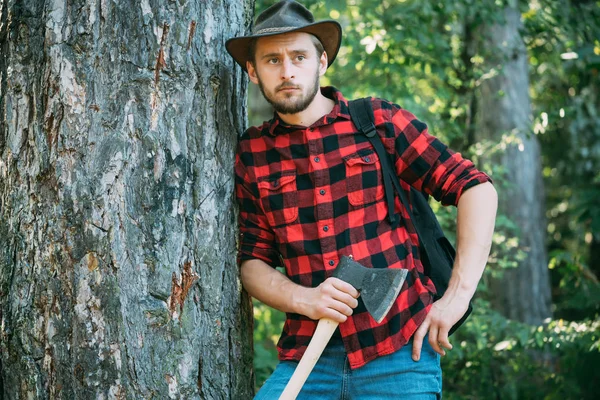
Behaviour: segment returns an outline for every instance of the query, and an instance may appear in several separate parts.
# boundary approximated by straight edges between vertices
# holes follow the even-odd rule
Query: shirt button
[[[315,156],[314,161],[318,163],[319,161],[320,163],[320,158],[318,157],[316,157]]]
[[[329,263],[330,266],[332,266],[336,263],[332,260],[330,260]]]
[[[325,195],[326,191],[322,189],[321,189],[319,193],[322,195]]]
[[[329,229],[328,226],[324,226],[323,229],[326,233]]]

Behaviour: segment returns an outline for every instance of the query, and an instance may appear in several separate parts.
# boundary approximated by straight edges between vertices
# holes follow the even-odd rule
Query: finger
[[[347,316],[332,309],[330,309],[328,313],[325,316],[325,318],[328,318],[340,324],[345,323],[348,317]]]
[[[334,301],[330,304],[330,308],[344,315],[349,316],[353,314],[353,308],[352,308],[347,304],[341,301]]]
[[[427,319],[426,319],[413,336],[413,342],[412,357],[414,361],[419,361],[421,352],[423,339],[427,332],[429,323]]]
[[[341,323],[345,322],[347,319],[347,317],[353,314],[353,309],[343,303],[330,298],[319,306],[317,310],[316,319],[328,318]]]
[[[336,289],[346,293],[355,298],[359,297],[359,292],[350,284],[337,278],[328,278],[330,279],[332,284]]]
[[[446,349],[451,350],[453,346],[451,344],[449,341],[448,335],[448,331],[445,329],[440,329],[438,332],[438,336],[437,340],[441,347],[445,348]]]
[[[445,354],[445,350],[441,348],[438,339],[439,328],[435,325],[432,325],[429,330],[429,334],[428,341],[430,345],[434,351],[442,356],[446,355]]]
[[[356,308],[358,305],[357,296],[358,298],[358,291],[351,285],[338,279],[334,278],[330,278],[331,280],[328,292],[331,297],[346,304],[352,308]]]
[[[354,297],[346,293],[339,291],[332,295],[332,298],[338,301],[343,303],[352,308],[356,308],[358,305],[358,300]]]
[[[342,323],[343,323],[347,320],[347,316],[343,313],[342,313],[335,309],[333,308],[327,307],[321,312],[321,317],[320,315],[319,319],[323,318],[327,318],[337,322],[341,324]]]

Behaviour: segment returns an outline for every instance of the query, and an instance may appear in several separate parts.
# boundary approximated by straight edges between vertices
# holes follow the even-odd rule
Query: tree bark
[[[479,89],[477,113],[479,139],[488,139],[499,143],[504,135],[512,135],[514,140],[507,141],[506,149],[494,162],[499,163],[506,172],[506,179],[511,187],[499,189],[499,211],[518,225],[520,246],[526,253],[526,257],[517,268],[506,270],[502,279],[492,282],[492,304],[507,317],[531,324],[541,324],[543,320],[551,316],[551,294],[545,238],[546,226],[544,211],[544,192],[541,169],[540,146],[531,128],[531,107],[530,103],[527,52],[519,32],[522,27],[518,10],[508,7],[504,11],[504,22],[486,25],[482,28],[481,43],[490,65],[498,66],[496,76],[482,81]]]
[[[64,1],[9,0],[0,3],[0,251],[1,341],[0,388],[5,399],[166,399],[243,399],[253,397],[251,303],[240,285],[236,263],[236,212],[233,200],[233,165],[235,144],[246,123],[246,78],[224,49],[225,39],[245,32],[253,15],[254,0],[234,1],[209,0],[199,2],[151,0],[117,2],[109,0]]]

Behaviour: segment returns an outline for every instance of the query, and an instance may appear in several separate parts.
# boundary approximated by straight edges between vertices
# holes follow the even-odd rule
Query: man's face
[[[258,84],[265,98],[279,114],[295,114],[305,110],[312,102],[319,89],[320,76],[324,74],[327,68],[327,57],[326,52],[319,58],[314,44],[309,34],[295,32],[286,34],[260,38],[256,43],[255,64],[248,63],[247,68],[250,79],[253,83]]]

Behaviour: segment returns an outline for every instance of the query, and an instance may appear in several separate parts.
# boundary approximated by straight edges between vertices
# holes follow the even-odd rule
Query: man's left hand
[[[412,359],[417,362],[420,358],[423,340],[428,334],[428,340],[433,350],[442,356],[446,354],[444,349],[449,350],[453,348],[448,339],[448,334],[453,325],[458,322],[468,309],[469,299],[447,291],[443,297],[437,301],[433,303],[431,310],[424,321],[414,334],[413,339]]]

